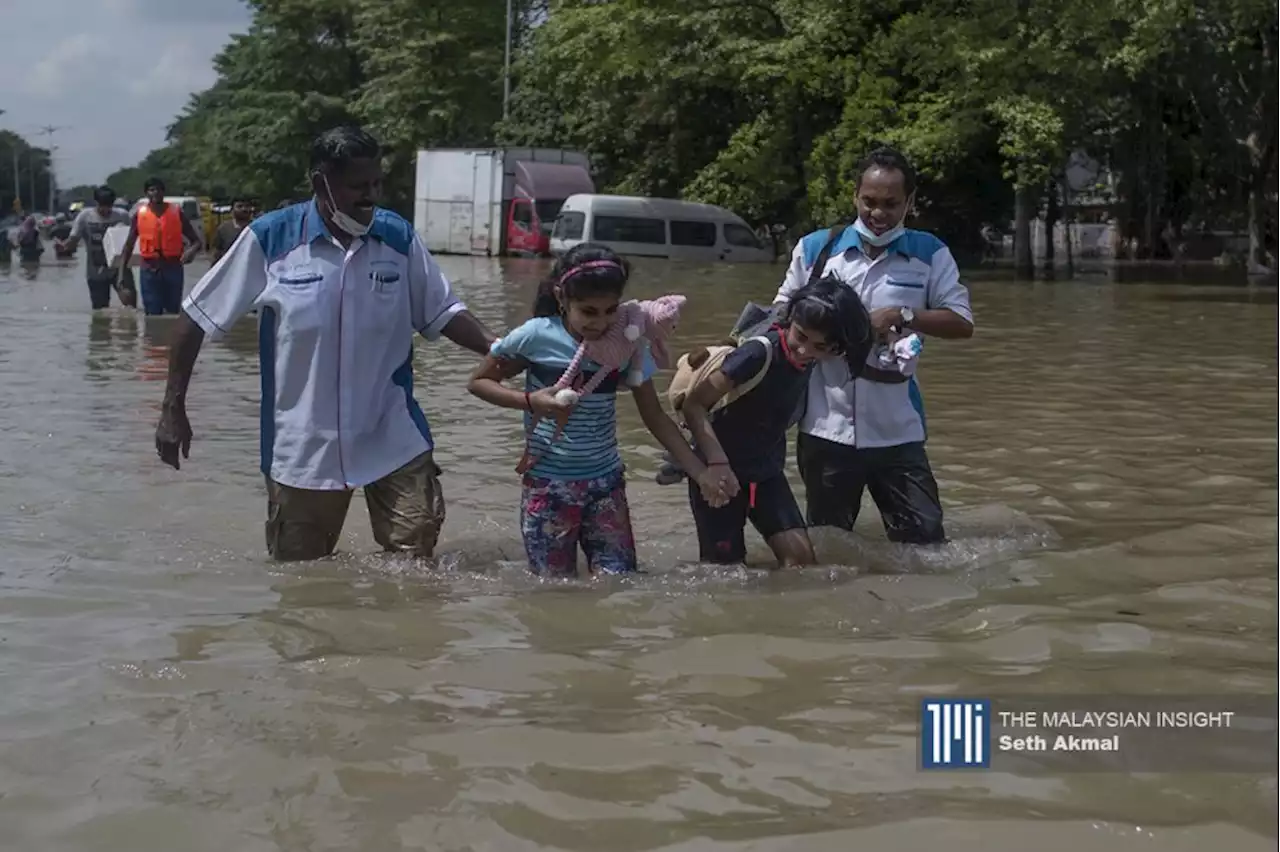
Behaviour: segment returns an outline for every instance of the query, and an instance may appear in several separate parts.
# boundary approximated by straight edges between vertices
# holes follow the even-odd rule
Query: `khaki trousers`
[[[387,551],[408,551],[422,557],[432,557],[445,517],[445,503],[439,480],[440,470],[433,461],[432,452],[426,452],[379,480],[363,487],[375,540]],[[324,491],[296,488],[278,483],[267,477],[268,511],[265,528],[268,553],[277,561],[297,561],[317,559],[331,554],[337,546],[353,492],[349,490]]]

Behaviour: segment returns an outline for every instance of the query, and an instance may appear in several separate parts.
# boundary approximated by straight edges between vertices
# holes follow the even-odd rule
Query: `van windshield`
[[[551,238],[566,240],[576,240],[582,238],[585,224],[585,214],[581,212],[570,211],[560,213],[555,220]]]
[[[543,232],[550,235],[553,230],[555,221],[566,199],[553,199],[551,200],[539,200],[535,202],[534,207]]]

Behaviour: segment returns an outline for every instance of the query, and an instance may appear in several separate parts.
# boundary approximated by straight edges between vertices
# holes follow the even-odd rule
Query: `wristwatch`
[[[910,327],[914,320],[914,311],[909,307],[904,306],[899,309],[900,311],[901,323],[904,328]]]

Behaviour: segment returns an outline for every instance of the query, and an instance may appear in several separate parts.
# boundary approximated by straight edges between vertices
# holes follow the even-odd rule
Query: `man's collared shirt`
[[[850,224],[833,247],[823,275],[834,275],[857,292],[869,312],[884,308],[909,307],[914,311],[946,308],[973,323],[968,291],[960,280],[958,266],[946,245],[931,233],[907,230],[873,259],[864,253],[858,232]],[[801,432],[858,448],[885,447],[926,440],[926,424],[923,401],[915,375],[904,383],[888,384],[861,378],[851,381],[848,366],[841,357],[821,361],[811,373],[806,413],[800,424]],[[789,270],[773,302],[783,303],[808,282],[810,272],[829,237],[828,229],[806,235],[795,248]],[[878,367],[874,348],[867,363]]]
[[[258,308],[262,398],[260,431],[262,471],[277,483],[305,489],[334,490],[358,487],[374,482],[434,447],[428,423],[413,395],[412,354],[415,331],[432,340],[464,306],[454,295],[448,282],[405,218],[378,208],[369,233],[344,249],[328,231],[313,200],[264,214],[243,230],[227,252],[193,288],[183,309],[212,339],[218,339],[251,309]]]

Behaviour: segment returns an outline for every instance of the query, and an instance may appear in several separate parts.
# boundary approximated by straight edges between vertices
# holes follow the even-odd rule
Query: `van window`
[[[560,213],[555,222],[552,237],[556,239],[571,240],[582,239],[585,221],[585,214],[581,212],[569,211]]]
[[[717,240],[715,222],[684,221],[670,220],[670,227],[671,241],[672,245],[706,247],[715,247]]]
[[[190,222],[201,218],[201,214],[198,202],[194,200],[186,200],[181,203],[181,208],[182,212]]]
[[[730,245],[760,249],[764,247],[753,231],[741,225],[726,222],[724,226],[725,238]]]
[[[592,238],[597,241],[612,242],[623,242],[666,245],[666,225],[665,220],[634,217],[596,215],[594,219]]]

